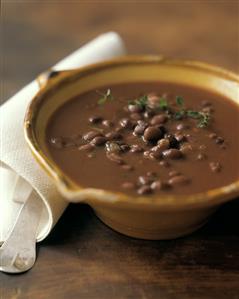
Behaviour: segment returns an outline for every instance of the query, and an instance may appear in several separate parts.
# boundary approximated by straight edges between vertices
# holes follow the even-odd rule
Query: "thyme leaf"
[[[206,113],[201,112],[201,119],[200,117],[198,124],[196,125],[200,128],[203,128],[207,126],[208,126],[210,119],[210,115]]]
[[[183,110],[181,110],[174,113],[174,119],[178,120],[182,119],[185,115],[185,111]]]
[[[198,121],[197,125],[199,128],[203,128],[207,126],[209,122],[210,118],[210,115],[204,112],[199,111],[195,111],[189,110],[187,112],[187,116],[194,119],[198,119]]]
[[[187,116],[193,118],[193,119],[197,119],[201,118],[201,113],[197,111],[188,110],[187,112]]]
[[[159,108],[163,110],[167,110],[169,105],[168,104],[167,99],[166,99],[162,97],[159,99]]]
[[[181,96],[176,96],[176,103],[178,107],[178,110],[173,110],[170,106],[166,98],[163,97],[159,98],[158,105],[156,108],[152,108],[149,106],[148,95],[144,95],[134,100],[129,101],[130,106],[131,105],[137,105],[143,109],[144,110],[150,109],[163,110],[167,112],[165,113],[168,113],[170,117],[175,119],[176,120],[180,120],[184,118],[190,118],[198,120],[197,127],[202,128],[208,126],[210,119],[210,114],[201,111],[187,110],[185,107],[185,102],[183,97]]]
[[[193,119],[197,119],[198,120],[197,127],[202,128],[208,126],[210,119],[210,115],[204,112],[191,110],[186,110],[184,107],[184,101],[183,97],[179,96],[176,97],[176,102],[177,104],[180,108],[180,110],[174,113],[174,118],[178,120],[184,118],[184,117],[188,117]]]
[[[97,90],[96,92],[102,97],[98,100],[98,104],[101,105],[105,104],[107,101],[115,99],[114,98],[112,94],[110,89],[106,89],[108,90],[104,93],[101,92]]]
[[[148,104],[148,96],[146,95],[144,95],[142,96],[137,99],[129,101],[129,104],[134,105],[136,105],[142,108],[146,108]]]
[[[176,102],[178,106],[183,107],[184,105],[184,101],[183,97],[179,96],[176,96]]]

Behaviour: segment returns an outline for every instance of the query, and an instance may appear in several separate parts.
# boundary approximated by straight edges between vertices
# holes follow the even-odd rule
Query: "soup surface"
[[[228,99],[209,91],[189,86],[158,82],[147,82],[143,83],[135,82],[102,87],[82,94],[70,100],[56,111],[51,118],[48,125],[46,135],[49,152],[56,164],[74,181],[81,186],[90,187],[122,192],[133,195],[147,195],[152,196],[160,194],[192,194],[223,186],[231,183],[239,178],[239,106]]]

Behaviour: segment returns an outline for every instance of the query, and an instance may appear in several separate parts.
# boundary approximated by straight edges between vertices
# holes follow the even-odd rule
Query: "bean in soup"
[[[239,178],[239,106],[232,101],[218,94],[191,86],[157,82],[134,83],[125,83],[103,87],[82,94],[70,100],[56,111],[51,118],[48,125],[46,135],[49,152],[56,164],[75,182],[81,186],[123,192],[131,195],[186,194],[192,194],[224,186],[231,183]]]

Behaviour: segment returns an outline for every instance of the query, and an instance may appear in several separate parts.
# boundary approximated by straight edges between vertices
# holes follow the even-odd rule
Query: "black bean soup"
[[[239,106],[221,95],[190,86],[158,82],[151,82],[139,83],[135,82],[101,87],[78,96],[69,101],[57,110],[49,121],[46,134],[49,151],[53,159],[59,166],[73,181],[83,186],[123,192],[132,195],[183,194],[189,194],[201,192],[229,184],[239,179]]]

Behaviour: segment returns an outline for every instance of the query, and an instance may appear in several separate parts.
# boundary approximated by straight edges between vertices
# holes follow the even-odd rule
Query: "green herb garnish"
[[[184,108],[184,101],[183,97],[179,96],[176,96],[176,103],[180,108],[180,110],[174,113],[174,118],[177,120],[179,120],[183,118],[184,117],[185,117],[186,112]]]
[[[137,99],[129,101],[129,104],[132,105],[136,105],[142,108],[143,109],[153,109],[149,106],[148,97],[147,95],[143,95]],[[161,110],[167,110],[168,108],[168,103],[166,99],[164,98],[160,98],[159,101],[158,108]]]
[[[206,127],[209,123],[210,119],[210,115],[204,112],[198,111],[188,110],[185,108],[184,99],[182,96],[176,96],[176,103],[179,109],[176,111],[171,108],[166,98],[162,97],[158,99],[158,105],[154,108],[150,107],[147,94],[142,96],[134,100],[129,101],[130,106],[131,105],[136,105],[142,108],[142,110],[151,110],[149,109],[163,110],[167,112],[169,116],[175,119],[175,120],[179,120],[185,118],[190,118],[198,120],[197,127],[202,128]],[[106,99],[99,99],[105,103]]]
[[[176,102],[178,106],[183,107],[184,105],[184,101],[183,97],[179,96],[176,97]]]
[[[178,120],[183,118],[184,117],[188,117],[199,120],[197,125],[199,128],[203,128],[207,126],[209,122],[210,118],[210,115],[206,113],[200,111],[186,110],[184,107],[184,101],[183,97],[179,96],[176,97],[176,102],[177,104],[180,108],[180,110],[174,113],[174,118]]]
[[[198,124],[196,125],[200,128],[203,128],[207,126],[209,122],[210,118],[210,115],[208,113],[189,110],[187,112],[187,116],[192,118],[194,119],[198,119]]]
[[[159,99],[159,108],[163,110],[167,110],[168,108],[168,103],[166,99],[162,97]]]
[[[102,97],[98,100],[98,104],[100,105],[104,104],[109,100],[113,100],[114,98],[112,94],[110,89],[107,89],[106,93],[103,93],[99,91],[95,91]]]
[[[185,111],[183,110],[181,110],[174,113],[174,117],[177,121],[178,120],[182,119],[185,115]]]
[[[144,95],[139,98],[132,101],[129,101],[129,104],[132,105],[136,105],[142,108],[143,109],[147,107],[148,103],[148,96],[146,95]]]

